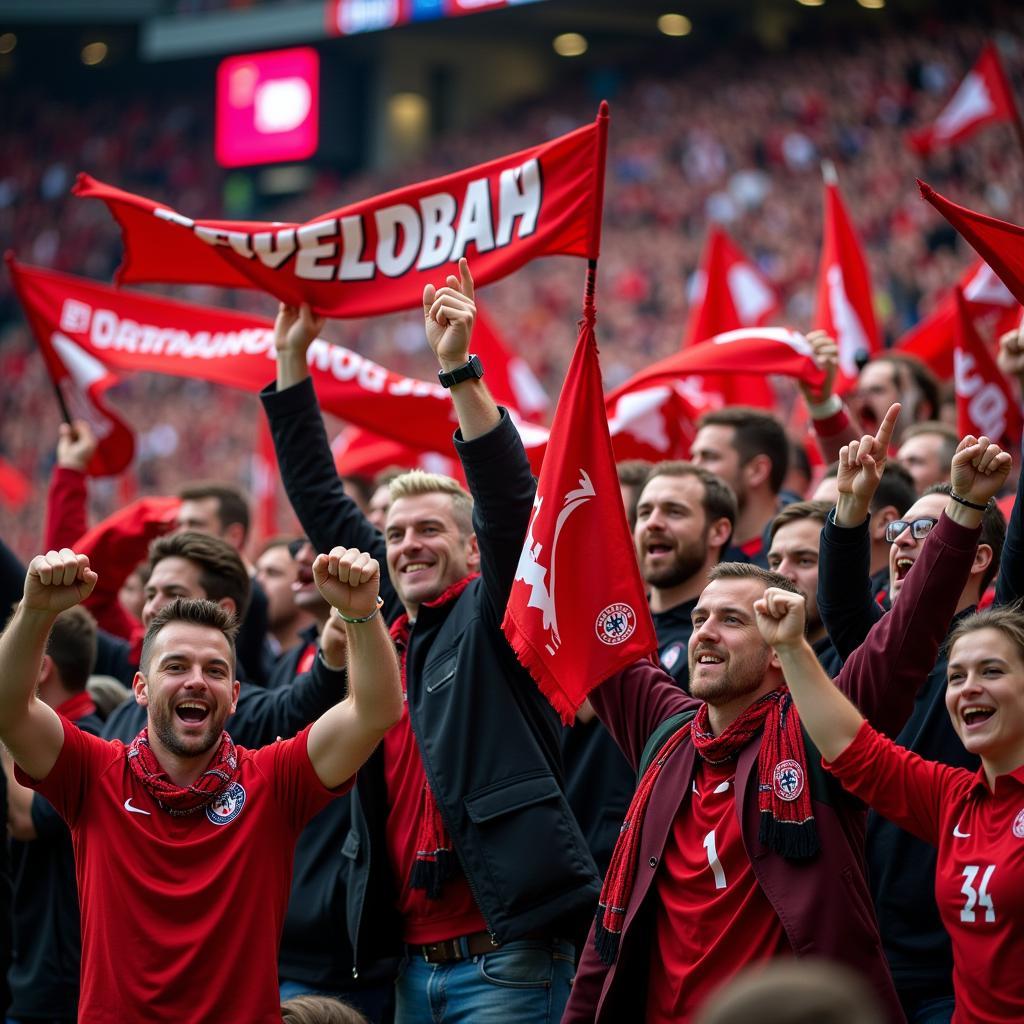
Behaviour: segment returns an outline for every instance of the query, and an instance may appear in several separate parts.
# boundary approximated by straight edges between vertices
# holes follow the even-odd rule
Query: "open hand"
[[[279,355],[287,354],[304,356],[312,342],[319,336],[325,326],[325,317],[315,316],[308,304],[304,303],[299,307],[281,303],[274,325],[274,346]]]

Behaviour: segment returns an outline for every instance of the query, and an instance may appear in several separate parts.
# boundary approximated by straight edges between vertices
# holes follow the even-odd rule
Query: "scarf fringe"
[[[440,899],[444,883],[451,877],[454,865],[453,850],[441,848],[430,852],[418,852],[411,871],[409,883],[411,889],[424,890],[427,897],[432,900]]]
[[[624,912],[617,913],[618,930],[613,931],[608,929],[603,923],[605,919],[613,915],[603,904],[599,904],[595,916],[595,947],[600,959],[605,965],[610,966],[614,963],[618,953],[621,935],[621,928],[624,918]]]
[[[788,859],[797,860],[807,860],[816,856],[820,850],[820,844],[814,818],[801,822],[784,821],[779,819],[770,811],[765,810],[760,813],[759,842]]]

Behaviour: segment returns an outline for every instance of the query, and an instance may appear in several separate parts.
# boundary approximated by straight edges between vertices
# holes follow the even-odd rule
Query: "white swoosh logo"
[[[124,805],[125,810],[131,813],[150,816],[151,812],[132,806],[132,801],[130,797],[125,800]]]
[[[958,822],[953,831],[953,836],[957,838],[970,838],[970,833],[964,833],[959,830],[959,824]]]

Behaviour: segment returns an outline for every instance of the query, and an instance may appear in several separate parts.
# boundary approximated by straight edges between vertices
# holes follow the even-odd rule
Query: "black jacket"
[[[664,611],[651,613],[656,632],[661,667],[671,676],[683,690],[689,693],[688,645],[693,629],[691,614],[697,602],[696,598],[682,603]]]
[[[506,643],[500,627],[531,513],[535,486],[520,438],[506,412],[491,432],[467,443],[456,433],[455,442],[475,501],[473,519],[481,556],[481,572],[454,601],[439,607],[422,606],[411,630],[406,657],[406,681],[410,721],[426,774],[465,876],[490,932],[501,943],[537,931],[570,933],[592,909],[599,889],[595,866],[562,790],[559,723],[552,709]],[[262,393],[287,491],[304,530],[318,551],[340,544],[359,547],[385,563],[384,537],[362,515],[337,478],[311,381],[307,380],[278,394],[272,386]],[[393,905],[394,886],[385,841],[387,803],[382,755],[379,748],[360,773],[353,795],[353,827],[342,850],[349,860],[348,921],[357,967],[397,953],[402,929]],[[391,584],[381,584],[389,621],[403,611]]]

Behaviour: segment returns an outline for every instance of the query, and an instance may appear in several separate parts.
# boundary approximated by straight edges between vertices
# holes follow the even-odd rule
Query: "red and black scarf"
[[[784,685],[750,705],[719,737],[710,733],[708,705],[702,703],[695,716],[666,740],[639,782],[617,840],[600,895],[595,930],[595,946],[602,961],[610,965],[615,960],[636,873],[640,836],[650,797],[665,762],[689,735],[698,755],[711,764],[720,764],[736,757],[742,748],[763,731],[758,760],[758,785],[760,816],[759,841],[783,857],[795,860],[811,858],[818,852],[819,844],[807,782],[807,757],[797,710],[787,689]]]
[[[433,900],[440,899],[444,883],[451,875],[456,860],[451,839],[428,780],[424,780],[416,837],[416,853],[409,881],[410,888],[424,890],[427,897]],[[402,691],[407,693],[406,666],[410,626],[408,614],[402,614],[390,625],[390,633],[399,654]],[[455,601],[480,573],[472,573],[451,586],[439,597],[424,604],[430,607],[439,607]]]
[[[173,783],[157,759],[149,743],[148,728],[144,728],[131,743],[127,752],[128,763],[134,775],[163,809],[173,816],[189,815],[203,809],[236,781],[239,771],[235,744],[226,732],[222,733],[219,746],[206,770],[190,786],[182,787]]]

